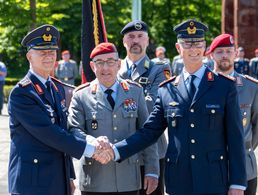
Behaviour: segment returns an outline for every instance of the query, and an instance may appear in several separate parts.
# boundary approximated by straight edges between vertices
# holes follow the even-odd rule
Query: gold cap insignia
[[[51,34],[47,35],[45,33],[42,37],[45,42],[50,42],[52,39],[52,35]]]
[[[188,34],[195,34],[196,32],[196,26],[195,28],[194,23],[192,20],[189,25],[191,26],[186,28],[188,29],[187,30]]]
[[[47,26],[46,31],[50,31],[50,27],[48,27]]]

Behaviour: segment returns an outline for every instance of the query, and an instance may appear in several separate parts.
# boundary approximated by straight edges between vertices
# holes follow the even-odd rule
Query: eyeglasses
[[[203,48],[205,46],[205,42],[203,41],[199,42],[180,42],[180,43],[184,49],[189,49],[193,47],[196,48]]]
[[[110,59],[106,60],[105,61],[103,60],[97,60],[92,62],[94,62],[96,66],[100,67],[104,67],[104,66],[106,63],[108,67],[113,67],[116,63],[118,60],[116,59]]]

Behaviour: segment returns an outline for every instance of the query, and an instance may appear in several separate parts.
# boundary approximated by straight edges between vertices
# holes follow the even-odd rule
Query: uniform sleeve
[[[54,148],[59,151],[66,153],[71,156],[79,159],[82,155],[86,146],[85,140],[79,139],[75,136],[71,134],[66,130],[55,124],[52,124],[51,120],[46,111],[40,105],[40,100],[38,97],[38,100],[33,92],[29,92],[20,87],[16,87],[12,92],[9,99],[10,126],[20,125],[32,136],[39,141],[50,147]]]
[[[258,121],[258,86],[257,84],[255,85],[256,89],[255,94],[252,105],[251,112],[251,119],[252,129],[252,133],[253,137],[252,138],[252,145],[255,150],[258,144],[258,123],[257,125]]]
[[[158,95],[154,108],[153,112],[152,112],[144,125],[144,127],[136,131],[133,135],[128,138],[117,143],[115,145],[120,155],[120,161],[121,161],[144,149],[149,146],[156,142],[157,140],[162,134],[167,126],[167,123],[164,117],[164,112],[162,104],[162,101],[159,95]]]
[[[159,161],[158,148],[157,143],[154,143],[154,144],[148,147],[144,150],[140,153],[142,153],[144,165],[145,175],[148,174],[154,174],[159,175]],[[138,99],[139,104],[138,115],[139,116],[137,122],[137,129],[142,128],[145,121],[147,120],[148,116],[148,112],[144,98],[144,95],[142,89]]]
[[[245,153],[244,142],[243,127],[241,122],[241,118],[239,105],[236,87],[232,81],[230,88],[227,98],[226,106],[225,111],[225,118],[227,138],[228,148],[229,171],[229,185],[237,185],[246,186],[246,182],[245,159]]]

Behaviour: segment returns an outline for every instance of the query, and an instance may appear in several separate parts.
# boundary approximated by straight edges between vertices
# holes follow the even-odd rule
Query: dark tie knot
[[[189,78],[190,79],[190,83],[191,83],[195,80],[196,76],[197,75],[190,75]]]
[[[51,83],[48,79],[48,82],[47,80],[45,84],[47,88],[50,92],[51,88]]]
[[[105,90],[105,92],[107,95],[111,95],[113,92],[113,90],[112,89],[109,89]]]

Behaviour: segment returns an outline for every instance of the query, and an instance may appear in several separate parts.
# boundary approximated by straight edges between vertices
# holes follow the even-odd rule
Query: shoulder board
[[[58,78],[51,77],[51,80],[55,82],[55,80],[58,84],[59,83],[64,86],[75,89],[76,87],[73,85],[65,83],[57,79]]]
[[[51,80],[55,82],[57,82],[61,84],[65,84],[63,82],[54,77],[50,76]]]
[[[128,79],[126,79],[126,82],[133,85],[138,86],[136,87],[142,88],[142,86],[138,83]]]
[[[90,86],[90,82],[89,82],[82,84],[79,86],[75,88],[74,93],[86,87]]]
[[[245,78],[257,84],[258,84],[258,80],[248,75],[244,75]]]
[[[25,78],[18,82],[21,87],[24,87],[32,83],[30,79],[26,77]]]
[[[164,81],[159,84],[159,87],[162,87],[166,84],[175,80],[176,76],[174,76],[169,79]]]
[[[229,75],[223,74],[225,73],[218,72],[218,74],[230,80],[234,81],[237,80],[233,77]]]
[[[128,80],[123,80],[125,81],[121,81],[120,83],[122,87],[124,90],[125,91],[129,91],[129,85],[127,81]]]

